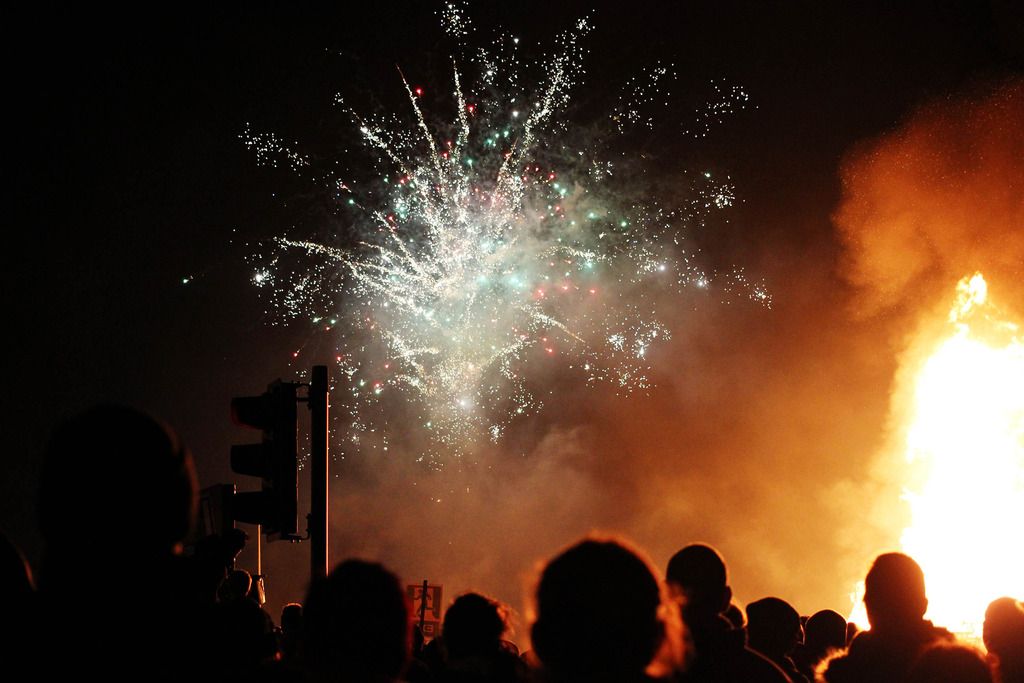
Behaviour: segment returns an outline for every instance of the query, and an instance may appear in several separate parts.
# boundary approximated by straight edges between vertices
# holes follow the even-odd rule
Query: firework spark
[[[647,199],[618,177],[628,162],[603,157],[605,134],[583,133],[565,117],[571,94],[585,73],[582,40],[592,28],[585,18],[559,37],[552,54],[530,63],[520,55],[518,38],[502,35],[487,48],[466,48],[473,27],[461,7],[449,4],[442,15],[444,29],[461,44],[461,56],[452,72],[453,122],[438,125],[428,113],[423,90],[398,73],[409,102],[410,123],[395,115],[363,116],[337,98],[355,125],[367,150],[379,161],[380,179],[373,187],[328,173],[322,178],[358,223],[359,245],[335,246],[305,239],[279,238],[279,249],[313,256],[313,269],[287,272],[279,252],[255,272],[255,283],[272,288],[291,315],[307,315],[334,290],[342,291],[341,310],[309,316],[326,330],[347,327],[337,358],[349,387],[341,402],[353,418],[346,430],[349,438],[388,448],[388,410],[379,410],[388,394],[401,394],[413,417],[446,452],[462,452],[483,437],[498,440],[512,422],[543,407],[538,376],[557,367],[580,374],[587,382],[606,382],[625,393],[650,387],[650,349],[671,336],[666,314],[680,303],[668,296],[688,288],[707,289],[716,281],[721,289],[769,305],[770,297],[762,286],[748,282],[740,269],[722,275],[702,270],[681,240],[682,230],[735,201],[732,184],[703,173],[691,183],[688,203],[670,206]],[[654,123],[642,107],[663,101],[652,93],[675,77],[670,66],[659,65],[627,83],[607,130],[619,134]],[[279,158],[298,171],[309,166],[307,158],[283,146],[276,136],[245,134],[263,162]]]

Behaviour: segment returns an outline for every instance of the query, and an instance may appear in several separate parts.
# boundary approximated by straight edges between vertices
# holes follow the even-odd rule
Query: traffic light
[[[291,540],[297,539],[297,424],[296,393],[298,385],[278,380],[269,385],[267,392],[259,396],[233,398],[231,404],[233,421],[237,424],[263,430],[262,443],[231,446],[231,467],[234,473],[262,477],[262,491],[236,493],[232,499],[231,514],[234,520],[262,525],[268,536]]]

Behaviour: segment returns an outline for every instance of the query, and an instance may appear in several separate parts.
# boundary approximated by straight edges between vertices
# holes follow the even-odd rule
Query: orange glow
[[[957,299],[950,312],[944,335],[933,345],[915,375],[904,451],[913,479],[903,490],[912,520],[901,536],[901,549],[919,562],[925,572],[929,601],[928,619],[973,640],[980,639],[984,611],[989,602],[1002,595],[1024,596],[1024,543],[1020,543],[1024,520],[1024,349],[1018,325],[1004,319],[989,301],[986,282],[980,273],[962,279],[957,286]]]

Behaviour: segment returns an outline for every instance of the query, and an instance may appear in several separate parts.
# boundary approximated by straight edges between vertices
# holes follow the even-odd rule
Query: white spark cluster
[[[725,118],[745,109],[751,97],[743,87],[737,85],[727,86],[723,83],[716,80],[711,80],[710,85],[712,92],[712,96],[703,107],[699,108],[695,113],[694,121],[695,127],[685,130],[685,134],[694,138],[704,138],[708,136],[714,127],[723,122]]]
[[[345,108],[381,172],[378,182],[323,176],[363,238],[357,245],[331,245],[308,239],[281,238],[276,242],[283,252],[304,254],[304,268],[276,277],[284,262],[279,252],[256,272],[253,280],[278,292],[278,302],[294,315],[306,312],[318,327],[339,333],[337,358],[347,389],[340,403],[351,415],[347,438],[386,449],[392,427],[413,423],[430,434],[437,447],[427,458],[466,451],[481,439],[499,440],[513,422],[558,398],[551,380],[575,374],[588,383],[606,382],[622,393],[649,388],[653,349],[672,336],[669,321],[684,289],[705,289],[717,281],[727,290],[767,305],[771,298],[762,286],[748,282],[741,270],[723,274],[704,271],[682,241],[682,232],[735,201],[732,185],[703,175],[685,187],[690,200],[669,207],[636,195],[618,174],[620,163],[601,158],[601,137],[583,132],[564,116],[572,91],[584,74],[582,38],[592,29],[585,18],[557,39],[554,53],[531,62],[520,58],[517,38],[502,35],[487,48],[464,48],[463,65],[452,71],[451,98],[456,113],[451,123],[436,123],[422,88],[399,75],[409,102],[407,122],[398,114],[368,116]],[[618,117],[627,122],[654,125],[649,119],[634,120],[632,105],[654,101],[645,92],[671,74],[659,64],[630,86],[635,95],[620,102]],[[460,6],[449,2],[442,13],[444,30],[459,40],[471,35],[471,24]],[[248,136],[260,159],[270,151],[298,163],[305,158],[279,146],[276,136]],[[340,293],[340,311],[322,311],[325,294]]]

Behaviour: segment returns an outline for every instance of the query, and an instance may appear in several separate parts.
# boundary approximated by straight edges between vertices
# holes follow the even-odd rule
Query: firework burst
[[[344,429],[347,439],[386,450],[398,411],[392,395],[401,396],[402,413],[427,432],[435,446],[424,457],[465,452],[486,437],[497,441],[513,421],[542,408],[544,395],[535,388],[555,364],[591,383],[609,383],[622,394],[650,387],[649,349],[672,336],[667,317],[684,288],[710,289],[770,304],[768,292],[736,270],[723,274],[703,271],[681,240],[685,229],[735,201],[732,185],[702,173],[692,181],[687,202],[670,205],[645,198],[623,174],[632,161],[607,157],[607,138],[654,124],[648,109],[661,102],[658,89],[675,77],[670,67],[660,64],[627,83],[616,107],[595,134],[573,125],[566,115],[571,93],[585,75],[583,39],[592,28],[585,18],[559,37],[552,52],[529,63],[520,54],[518,38],[502,35],[485,48],[470,49],[471,23],[462,8],[448,4],[441,25],[459,45],[451,78],[453,113],[449,123],[436,123],[427,110],[422,89],[398,74],[407,96],[411,122],[394,115],[365,116],[336,100],[350,118],[380,176],[373,184],[339,177],[334,171],[318,176],[355,221],[359,244],[339,246],[306,239],[278,238],[276,253],[259,267],[253,280],[270,289],[289,316],[304,316],[339,335],[337,359],[346,387],[335,398],[350,418]],[[312,164],[272,135],[247,132],[242,137],[264,163],[282,162],[299,173]],[[284,255],[297,252],[312,257],[313,268],[295,269]],[[727,111],[720,97],[700,125]],[[729,102],[740,108],[747,94],[732,88]],[[324,300],[339,300],[338,310],[323,310]]]

